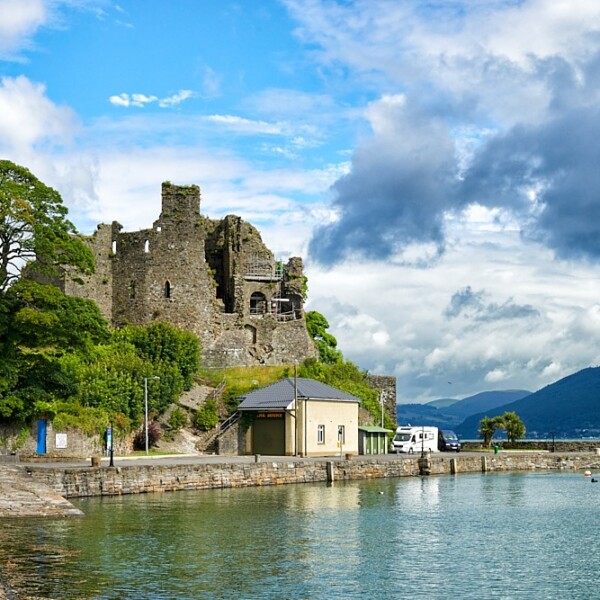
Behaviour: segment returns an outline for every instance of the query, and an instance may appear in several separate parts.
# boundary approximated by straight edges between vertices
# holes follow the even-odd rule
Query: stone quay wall
[[[354,458],[350,460],[330,459],[311,461],[273,459],[250,463],[237,463],[125,466],[113,468],[102,467],[53,468],[30,466],[27,473],[33,480],[47,485],[54,491],[67,498],[74,498],[156,492],[259,486],[415,476],[422,474],[436,475],[481,472],[536,470],[600,470],[600,456],[593,454],[561,455],[555,454],[501,454],[495,455],[459,456],[455,457],[401,458],[386,457]]]
[[[505,440],[494,442],[504,449],[533,451],[566,452],[595,452],[597,448],[600,448],[600,439],[591,439],[589,440],[554,440],[521,440],[510,444]],[[464,441],[462,444],[464,450],[476,450],[481,448],[481,441]]]

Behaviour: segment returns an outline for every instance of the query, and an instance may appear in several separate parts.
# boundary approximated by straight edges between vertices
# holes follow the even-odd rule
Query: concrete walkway
[[[54,517],[83,516],[83,513],[64,498],[55,492],[48,486],[33,480],[27,476],[27,471],[22,467],[0,465],[0,518],[11,517]]]

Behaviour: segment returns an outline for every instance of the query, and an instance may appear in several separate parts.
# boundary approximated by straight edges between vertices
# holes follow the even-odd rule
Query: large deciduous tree
[[[37,259],[36,268],[48,275],[55,275],[59,266],[70,265],[85,273],[93,272],[94,262],[92,251],[75,235],[75,227],[66,217],[68,211],[58,193],[38,180],[30,171],[7,160],[0,160],[0,291],[4,292],[18,278],[24,266],[33,259]]]

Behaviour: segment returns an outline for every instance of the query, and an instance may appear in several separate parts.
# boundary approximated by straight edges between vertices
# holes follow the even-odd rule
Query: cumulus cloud
[[[475,293],[469,285],[453,295],[449,304],[443,314],[449,319],[455,318],[460,316],[477,321],[489,321],[528,318],[539,316],[540,312],[530,305],[517,305],[511,298],[500,304],[492,302],[485,303],[486,292],[483,289]]]
[[[44,0],[3,0],[0,4],[0,59],[9,60],[18,58],[21,50],[30,46],[31,38],[39,28],[47,22],[50,16],[47,4]]]
[[[315,231],[309,250],[314,259],[330,265],[356,255],[371,259],[394,260],[412,245],[435,245],[436,251],[417,263],[423,265],[440,257],[448,246],[448,221],[466,214],[473,205],[505,211],[518,221],[523,236],[548,246],[561,258],[597,258],[600,254],[599,146],[600,55],[597,45],[600,11],[597,3],[581,0],[566,4],[529,0],[525,2],[464,2],[442,3],[419,8],[418,2],[378,0],[345,4],[286,1],[303,26],[297,32],[305,41],[315,43],[325,68],[343,64],[360,77],[380,78],[381,87],[403,90],[372,102],[364,113],[373,133],[354,150],[351,171],[333,185],[333,205],[339,218]]]
[[[310,253],[324,264],[338,262],[354,250],[370,259],[386,259],[402,252],[413,243],[434,244],[437,256],[442,253],[445,245],[444,214],[446,210],[462,206],[457,191],[458,159],[448,126],[443,120],[431,118],[403,95],[385,97],[369,106],[367,113],[375,135],[355,151],[350,172],[333,185],[334,198],[333,205],[339,214],[339,220],[316,230],[310,245]]]
[[[63,146],[69,143],[78,126],[78,120],[74,112],[68,107],[57,105],[47,98],[45,86],[31,81],[23,75],[15,78],[5,77],[0,80],[0,151],[6,155],[27,157],[34,148],[42,149],[49,146]]]

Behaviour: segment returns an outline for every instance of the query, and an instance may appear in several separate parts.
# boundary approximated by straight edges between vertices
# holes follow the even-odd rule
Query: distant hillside
[[[459,401],[459,400],[452,398],[442,398],[426,403],[427,406],[433,407],[437,409],[443,409]]]
[[[424,404],[402,404],[397,406],[397,415],[398,423],[403,425],[409,423],[414,425],[435,426],[448,429],[455,429],[468,417],[474,414],[495,409],[498,405],[503,405],[521,398],[531,393],[524,390],[507,390],[505,391],[497,391],[483,392],[460,400],[450,399],[442,399]]]
[[[464,438],[477,438],[479,421],[485,416],[492,417],[510,411],[516,412],[525,424],[527,429],[527,437],[550,437],[553,433],[558,437],[584,437],[600,435],[600,367],[585,369],[562,379],[534,393],[513,402],[469,416],[456,430]]]
[[[462,422],[462,420],[447,414],[428,404],[403,404],[397,406],[397,422],[401,425],[435,426],[441,428],[446,428],[450,429]]]
[[[451,405],[444,409],[444,413],[457,417],[460,423],[470,416],[477,413],[490,411],[498,407],[518,400],[532,393],[526,390],[504,390],[502,391],[492,391],[482,392],[459,401]]]

